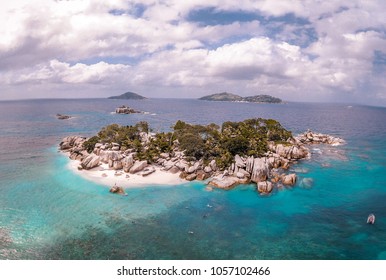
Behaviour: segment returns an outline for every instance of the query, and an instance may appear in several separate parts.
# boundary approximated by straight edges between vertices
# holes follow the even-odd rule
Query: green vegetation
[[[134,148],[138,148],[138,142],[141,146],[141,138],[140,133],[142,132],[149,133],[149,127],[147,122],[140,122],[133,126],[121,126],[117,124],[112,124],[102,128],[101,131],[99,131],[97,136],[94,136],[84,142],[83,146],[90,152],[94,149],[95,144],[99,142],[104,144],[109,143],[116,143],[120,145],[123,149]]]
[[[242,101],[243,98],[241,96],[230,93],[224,92],[220,93],[218,93],[206,96],[199,98],[199,100],[218,101]]]
[[[138,100],[141,99],[145,99],[147,98],[136,93],[131,92],[127,92],[126,93],[116,96],[112,96],[107,98],[110,99],[134,99]]]
[[[105,127],[99,132],[97,136],[92,137],[84,143],[85,148],[90,152],[96,143],[118,143],[122,150],[129,149],[134,149],[137,153],[138,159],[146,159],[151,162],[161,154],[159,153],[170,152],[176,149],[184,151],[186,156],[194,160],[202,159],[208,161],[215,159],[219,167],[222,168],[229,166],[236,154],[243,156],[261,156],[268,151],[267,145],[268,141],[281,142],[285,142],[292,137],[291,132],[283,128],[279,122],[271,119],[266,119],[259,118],[255,119],[250,119],[240,122],[224,122],[221,127],[213,123],[205,126],[189,124],[180,120],[175,123],[171,132],[165,132],[154,134],[147,143],[142,142],[143,132],[149,133],[149,125],[145,122],[141,122],[133,126],[121,126],[114,124]]]
[[[219,93],[206,96],[199,98],[199,100],[218,101],[231,101],[236,102],[234,101],[244,102],[265,103],[281,103],[282,101],[281,99],[267,95],[259,95],[244,97],[230,93],[224,92],[223,93]]]
[[[93,149],[94,151],[95,144],[97,144],[100,140],[101,139],[97,136],[93,136],[83,143],[84,148],[86,149],[88,153],[92,153]]]
[[[255,96],[244,97],[243,100],[244,101],[248,102],[261,103],[282,103],[282,100],[279,98],[274,97],[269,95],[257,95]]]

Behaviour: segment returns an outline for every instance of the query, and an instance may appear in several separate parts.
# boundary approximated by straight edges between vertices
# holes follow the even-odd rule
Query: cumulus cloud
[[[162,1],[144,0],[80,1],[14,0],[1,4],[0,14],[5,28],[0,29],[0,89],[8,89],[14,85],[23,86],[39,85],[40,91],[51,90],[53,84],[61,87],[79,85],[85,89],[92,85],[119,88],[123,90],[162,88],[171,95],[178,95],[182,88],[195,89],[183,91],[201,95],[208,92],[228,90],[240,94],[270,93],[289,100],[294,99],[324,100],[326,96],[338,99],[339,94],[350,94],[359,100],[386,100],[386,85],[383,78],[386,68],[380,54],[386,54],[386,21],[384,14],[386,7],[381,0],[367,1],[354,0],[332,1],[241,0],[236,2],[229,0],[203,0],[191,1],[169,0]],[[206,12],[199,22],[189,20],[189,14]],[[211,12],[224,21],[213,22],[205,19]],[[241,17],[248,14],[248,21]]]

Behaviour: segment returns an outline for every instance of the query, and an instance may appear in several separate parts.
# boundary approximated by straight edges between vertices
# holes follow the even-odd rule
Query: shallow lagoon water
[[[212,102],[193,100],[153,99],[138,101],[97,99],[93,100],[37,100],[0,102],[0,259],[385,259],[386,251],[386,166],[385,162],[386,108],[336,104],[289,103],[285,104],[260,104]],[[61,138],[70,135],[93,136],[102,126],[114,123],[129,125],[145,119],[155,131],[166,131],[179,119],[194,123],[207,124],[213,122],[220,124],[225,121],[238,121],[254,117],[273,118],[278,120],[288,129],[298,133],[310,128],[316,131],[343,137],[348,144],[338,147],[314,146],[311,160],[303,161],[292,167],[301,171],[296,187],[277,190],[269,196],[260,196],[252,185],[243,185],[229,191],[206,191],[204,183],[192,182],[177,186],[152,186],[130,189],[126,197],[109,194],[107,186],[98,185],[73,174],[66,166],[69,160],[56,150]],[[146,112],[146,114],[122,115],[110,114],[116,107],[124,104]],[[371,211],[377,215],[376,225],[370,226],[364,222]],[[303,188],[300,184],[302,178],[312,178],[312,188]],[[57,113],[71,115],[75,117],[65,121],[54,118]]]

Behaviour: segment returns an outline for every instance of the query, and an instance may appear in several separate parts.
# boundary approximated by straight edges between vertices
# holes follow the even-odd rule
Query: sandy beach
[[[75,160],[69,162],[68,167],[70,170],[86,179],[105,186],[110,188],[115,185],[115,184],[124,188],[131,188],[151,186],[158,185],[178,185],[188,182],[180,178],[178,174],[173,174],[165,171],[161,171],[159,167],[155,167],[156,171],[148,176],[143,177],[140,172],[137,174],[132,174],[126,173],[121,170],[117,171],[115,170],[109,169],[108,164],[103,164],[95,168],[88,170],[77,170],[80,162]]]

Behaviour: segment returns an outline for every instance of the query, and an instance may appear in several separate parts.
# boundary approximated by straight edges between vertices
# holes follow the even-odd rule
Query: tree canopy
[[[146,159],[151,161],[161,153],[166,152],[170,152],[174,149],[178,149],[185,152],[186,156],[196,160],[202,159],[207,161],[215,159],[220,166],[225,167],[229,165],[236,154],[243,156],[261,156],[268,151],[268,141],[280,142],[284,142],[292,137],[292,133],[284,128],[276,120],[270,119],[254,118],[256,119],[249,119],[239,122],[224,122],[221,127],[213,123],[208,125],[190,124],[180,120],[175,123],[170,132],[163,132],[153,135],[148,143],[141,143],[141,132],[149,133],[149,125],[145,122],[140,122],[133,126],[121,126],[116,124],[112,124],[103,128],[97,135],[91,138],[84,144],[88,151],[92,150],[96,142],[105,143],[118,143],[122,149],[132,148],[136,151],[139,158]]]

